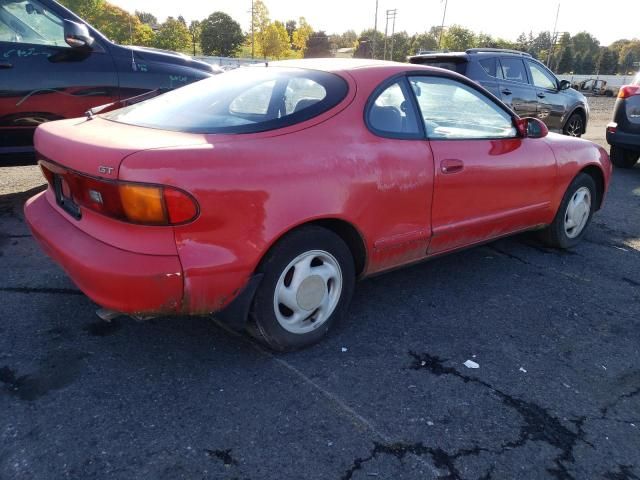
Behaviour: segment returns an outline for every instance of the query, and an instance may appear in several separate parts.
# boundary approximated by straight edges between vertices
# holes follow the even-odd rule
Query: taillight
[[[637,95],[640,95],[640,85],[628,85],[621,87],[618,94],[618,98],[622,99]]]
[[[191,195],[179,189],[167,186],[121,181],[106,180],[92,177],[62,168],[40,160],[43,173],[49,184],[55,188],[55,177],[59,176],[68,192],[63,192],[65,196],[69,196],[73,202],[82,207],[115,219],[141,225],[174,225],[186,223],[195,219],[198,214],[198,205]]]

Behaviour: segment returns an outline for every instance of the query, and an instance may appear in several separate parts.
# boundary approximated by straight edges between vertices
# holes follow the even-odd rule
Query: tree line
[[[226,13],[218,11],[201,20],[186,22],[182,16],[168,18],[162,23],[150,12],[137,12],[133,15],[105,0],[61,0],[62,3],[92,24],[113,41],[124,44],[134,44],[196,54],[230,57],[252,57],[270,59],[308,58],[332,56],[338,48],[353,49],[355,57],[406,61],[407,57],[422,51],[463,51],[469,48],[507,48],[526,52],[545,63],[558,74],[626,74],[637,70],[640,59],[640,39],[620,39],[608,46],[601,46],[599,41],[587,31],[572,36],[568,32],[553,36],[550,31],[523,33],[514,41],[476,32],[456,24],[445,28],[433,27],[427,32],[410,35],[404,31],[385,37],[382,32],[369,29],[358,34],[352,30],[339,34],[328,35],[325,31],[315,31],[304,17],[285,21],[272,20],[266,5],[262,0],[254,1],[251,32],[243,32],[241,25]]]

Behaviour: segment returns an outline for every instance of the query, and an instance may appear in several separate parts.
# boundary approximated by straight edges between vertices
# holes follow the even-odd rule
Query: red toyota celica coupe
[[[526,230],[539,230],[548,244],[560,248],[572,247],[582,238],[594,212],[601,207],[612,174],[607,152],[589,141],[550,134],[539,119],[522,119],[480,86],[455,73],[430,67],[364,60],[305,60],[273,63],[238,69],[122,109],[84,118],[47,123],[37,129],[35,145],[49,189],[29,200],[24,211],[35,238],[90,298],[105,308],[137,316],[216,313],[236,325],[246,326],[272,348],[285,351],[315,343],[347,312],[356,279]]]

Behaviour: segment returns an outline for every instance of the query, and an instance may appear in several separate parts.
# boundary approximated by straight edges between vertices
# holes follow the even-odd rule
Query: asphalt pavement
[[[207,318],[166,318],[141,323],[125,318],[106,324],[95,316],[96,308],[37,247],[22,219],[22,203],[40,187],[0,194],[0,432],[0,479],[229,479],[583,479],[632,480],[640,476],[640,166],[631,171],[616,171],[605,209],[596,215],[584,242],[567,252],[544,248],[530,235],[518,236],[363,281],[357,287],[350,315],[321,344],[294,354],[276,355]]]

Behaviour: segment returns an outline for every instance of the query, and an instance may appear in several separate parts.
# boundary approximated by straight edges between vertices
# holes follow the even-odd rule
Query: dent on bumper
[[[183,276],[181,264],[177,256],[147,255],[125,251],[106,244],[88,235],[76,227],[68,220],[62,217],[49,203],[44,192],[28,200],[25,206],[25,217],[33,235],[46,253],[64,269],[78,287],[90,298],[103,307],[131,314],[171,314],[180,312],[183,298]]]

